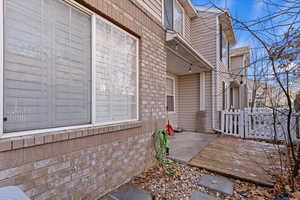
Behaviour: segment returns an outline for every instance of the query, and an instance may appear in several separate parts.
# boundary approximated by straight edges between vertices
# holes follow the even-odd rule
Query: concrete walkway
[[[173,136],[169,137],[170,147],[170,153],[169,157],[176,160],[183,162],[188,162],[195,156],[203,149],[212,141],[218,136],[214,134],[209,134],[190,132],[183,132],[181,133],[177,133]]]

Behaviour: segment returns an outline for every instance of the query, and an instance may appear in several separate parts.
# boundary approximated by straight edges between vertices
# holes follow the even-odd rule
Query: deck
[[[266,186],[272,186],[274,182],[267,171],[272,170],[269,166],[275,166],[268,156],[271,152],[273,156],[276,155],[274,146],[268,143],[246,140],[229,136],[214,136],[210,137],[206,134],[184,133],[180,134],[186,134],[186,136],[180,135],[179,139],[186,138],[188,141],[192,141],[187,149],[195,149],[192,151],[183,151],[182,146],[178,145],[180,143],[178,138],[170,139],[171,147],[173,146],[171,157],[177,160],[183,161],[191,165],[195,166],[219,173],[223,175],[239,178],[245,180]],[[187,153],[186,154],[182,160],[184,152]],[[196,136],[196,139],[191,139]],[[204,139],[201,141],[201,136]]]

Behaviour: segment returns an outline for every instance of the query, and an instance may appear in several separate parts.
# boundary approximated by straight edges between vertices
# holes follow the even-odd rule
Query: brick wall
[[[165,88],[160,86],[165,85],[166,71],[166,54],[164,46],[164,31],[160,23],[149,13],[134,1],[128,0],[86,0],[88,1],[78,0],[79,3],[111,21],[126,30],[140,38],[139,55],[140,76],[139,80],[140,114],[140,121],[101,127],[90,127],[58,132],[43,133],[29,136],[0,139],[0,186],[16,185],[26,192],[29,197],[33,199],[95,199],[126,182],[134,175],[153,164],[153,159],[151,149],[151,134],[154,129],[162,127],[165,120]]]

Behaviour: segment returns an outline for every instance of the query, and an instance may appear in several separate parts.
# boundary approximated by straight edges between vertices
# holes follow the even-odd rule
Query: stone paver
[[[214,190],[218,192],[220,192],[228,195],[232,195],[233,193],[233,184],[229,179],[221,177],[208,175],[203,175],[200,179],[198,185]]]
[[[0,190],[0,200],[30,200],[22,190],[15,186],[8,186],[6,187],[1,187]]]
[[[123,186],[112,192],[108,194],[101,198],[99,199],[102,200],[152,200],[152,198],[151,194],[148,193],[143,190],[142,190],[131,185],[125,185],[127,186]]]
[[[274,181],[270,175],[266,173],[265,169],[270,169],[271,165],[273,167],[275,163],[270,163],[268,156],[269,153],[275,156],[278,155],[275,151],[274,145],[267,143],[241,139],[232,137],[221,136],[216,138],[211,142],[196,155],[189,163],[191,165],[210,170],[218,173],[223,174],[253,182],[259,184],[273,187]],[[280,163],[278,162],[278,168]],[[279,161],[281,159],[276,159]]]
[[[189,199],[192,200],[217,200],[216,198],[205,193],[198,191],[194,191],[192,194],[191,198]]]
[[[213,140],[216,138],[216,134],[209,134],[190,132],[183,132],[181,133],[177,133],[173,136],[169,137],[170,147],[170,153],[169,157],[179,161],[187,162],[189,161],[195,156],[205,147]]]

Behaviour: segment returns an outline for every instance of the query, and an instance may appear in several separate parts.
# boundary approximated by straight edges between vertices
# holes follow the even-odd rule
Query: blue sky
[[[211,2],[213,2],[218,6],[223,8],[227,7],[230,11],[231,15],[235,18],[237,18],[243,21],[247,21],[255,19],[264,15],[264,5],[261,0],[211,0]],[[235,47],[238,47],[246,45],[249,45],[253,42],[251,42],[249,34],[243,31],[236,30],[237,43]],[[211,5],[210,1],[208,0],[191,0],[194,6],[195,5],[206,6],[210,7]]]

